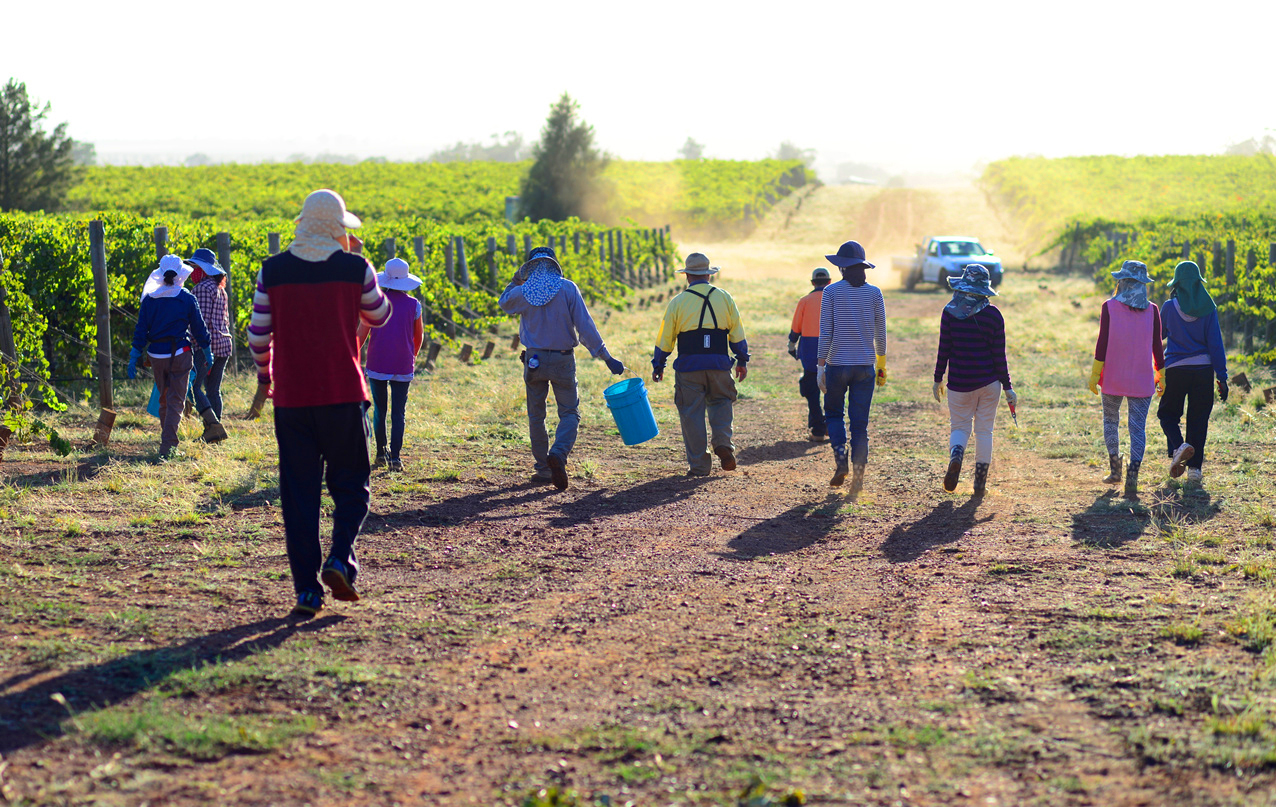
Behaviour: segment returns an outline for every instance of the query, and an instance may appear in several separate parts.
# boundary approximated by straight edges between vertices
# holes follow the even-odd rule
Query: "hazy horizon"
[[[1175,13],[1149,14],[1143,2],[1080,0],[1066,13],[986,0],[956,8],[949,4],[789,3],[780,14],[721,14],[717,5],[656,0],[639,13],[610,18],[584,2],[492,3],[476,14],[460,6],[407,7],[371,0],[348,12],[310,6],[304,15],[272,5],[229,0],[212,10],[127,0],[96,13],[67,14],[31,4],[8,11],[12,31],[56,28],[59,50],[51,51],[44,36],[15,37],[0,55],[0,74],[25,82],[32,98],[52,103],[51,125],[66,121],[71,137],[95,144],[100,163],[158,158],[172,164],[200,152],[219,162],[254,162],[325,153],[415,161],[456,142],[486,142],[493,134],[513,131],[535,141],[551,104],[566,90],[577,100],[600,148],[623,160],[673,160],[688,136],[704,144],[706,157],[755,160],[774,153],[783,140],[816,151],[816,167],[827,180],[840,162],[873,165],[894,173],[970,174],[986,162],[1014,155],[1215,154],[1276,124],[1276,116],[1254,97],[1254,86],[1265,73],[1266,31],[1276,17],[1272,4],[1220,0],[1185,26]],[[1205,47],[1226,42],[1226,60]]]

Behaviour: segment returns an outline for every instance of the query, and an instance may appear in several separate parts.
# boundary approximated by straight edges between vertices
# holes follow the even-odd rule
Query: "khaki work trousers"
[[[733,402],[737,399],[736,387],[730,370],[703,370],[699,371],[676,371],[674,400],[680,416],[682,433],[690,475],[707,475],[713,471],[713,457],[709,449],[705,417],[707,411],[712,447],[727,446],[734,452],[732,437]]]
[[[154,378],[159,391],[160,401],[159,417],[161,422],[161,452],[166,453],[177,446],[179,441],[178,432],[184,409],[190,374],[193,364],[193,353],[189,350],[177,356],[162,358],[151,357],[150,361]]]

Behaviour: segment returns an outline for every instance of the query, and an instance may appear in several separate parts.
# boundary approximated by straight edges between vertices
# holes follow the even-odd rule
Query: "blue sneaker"
[[[334,599],[342,601],[357,601],[361,598],[351,582],[352,575],[346,564],[335,558],[329,558],[323,565],[320,576],[322,581],[331,591]]]
[[[321,593],[312,591],[305,591],[298,596],[297,602],[290,614],[295,617],[306,619],[314,617],[323,607],[323,597]]]

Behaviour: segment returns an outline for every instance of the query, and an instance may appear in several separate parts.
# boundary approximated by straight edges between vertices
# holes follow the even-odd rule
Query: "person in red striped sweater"
[[[388,322],[392,306],[377,284],[375,269],[360,253],[362,242],[345,231],[362,225],[337,193],[324,189],[309,194],[297,219],[296,237],[286,250],[265,260],[258,275],[248,339],[258,370],[258,384],[273,386],[281,500],[287,551],[297,599],[293,615],[311,617],[323,607],[324,584],[337,600],[358,601],[355,585],[358,569],[353,546],[369,509],[370,464],[367,449],[366,405],[369,399],[356,337],[360,322],[374,329]],[[321,483],[325,480],[334,505],[332,546],[324,560],[319,536]]]

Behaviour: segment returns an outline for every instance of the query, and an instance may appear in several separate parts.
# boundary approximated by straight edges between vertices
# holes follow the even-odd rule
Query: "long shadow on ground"
[[[0,755],[38,744],[62,733],[61,722],[67,718],[67,708],[52,700],[59,693],[75,711],[104,706],[124,700],[152,686],[179,671],[197,668],[208,663],[239,660],[280,645],[293,634],[320,630],[343,621],[346,617],[331,615],[313,621],[301,622],[277,618],[262,620],[197,637],[176,646],[135,652],[109,661],[72,670],[26,688],[18,687],[39,673],[18,674],[0,682]]]
[[[720,557],[730,560],[751,560],[760,556],[795,552],[819,542],[831,534],[841,520],[837,513],[847,500],[839,494],[830,494],[823,502],[801,504],[779,515],[751,527],[730,540],[725,551],[715,553]]]
[[[737,462],[741,465],[750,465],[770,461],[781,461],[799,458],[807,455],[813,450],[818,450],[822,448],[822,444],[806,440],[798,441],[779,441],[770,445],[760,446],[746,446],[738,453]]]
[[[979,520],[976,510],[983,499],[973,496],[959,507],[950,500],[942,501],[930,514],[911,524],[897,526],[882,545],[882,550],[887,559],[894,563],[911,562],[933,547],[955,542],[976,525],[992,520],[993,515]]]
[[[1092,547],[1109,549],[1118,548],[1139,538],[1150,521],[1146,508],[1119,496],[1113,489],[1101,495],[1085,511],[1072,515],[1072,536],[1074,541]]]
[[[404,521],[433,526],[441,526],[477,522],[496,522],[526,518],[528,514],[514,507],[525,502],[551,499],[558,491],[542,485],[521,485],[516,487],[496,487],[437,502],[423,508],[370,516],[363,531],[373,533],[393,528]],[[610,489],[595,489],[578,498],[563,501],[557,515],[547,515],[546,527],[571,527],[590,522],[597,518],[623,515],[660,508],[694,493],[699,487],[712,481],[715,477],[695,477],[673,476],[650,481],[633,487]]]

